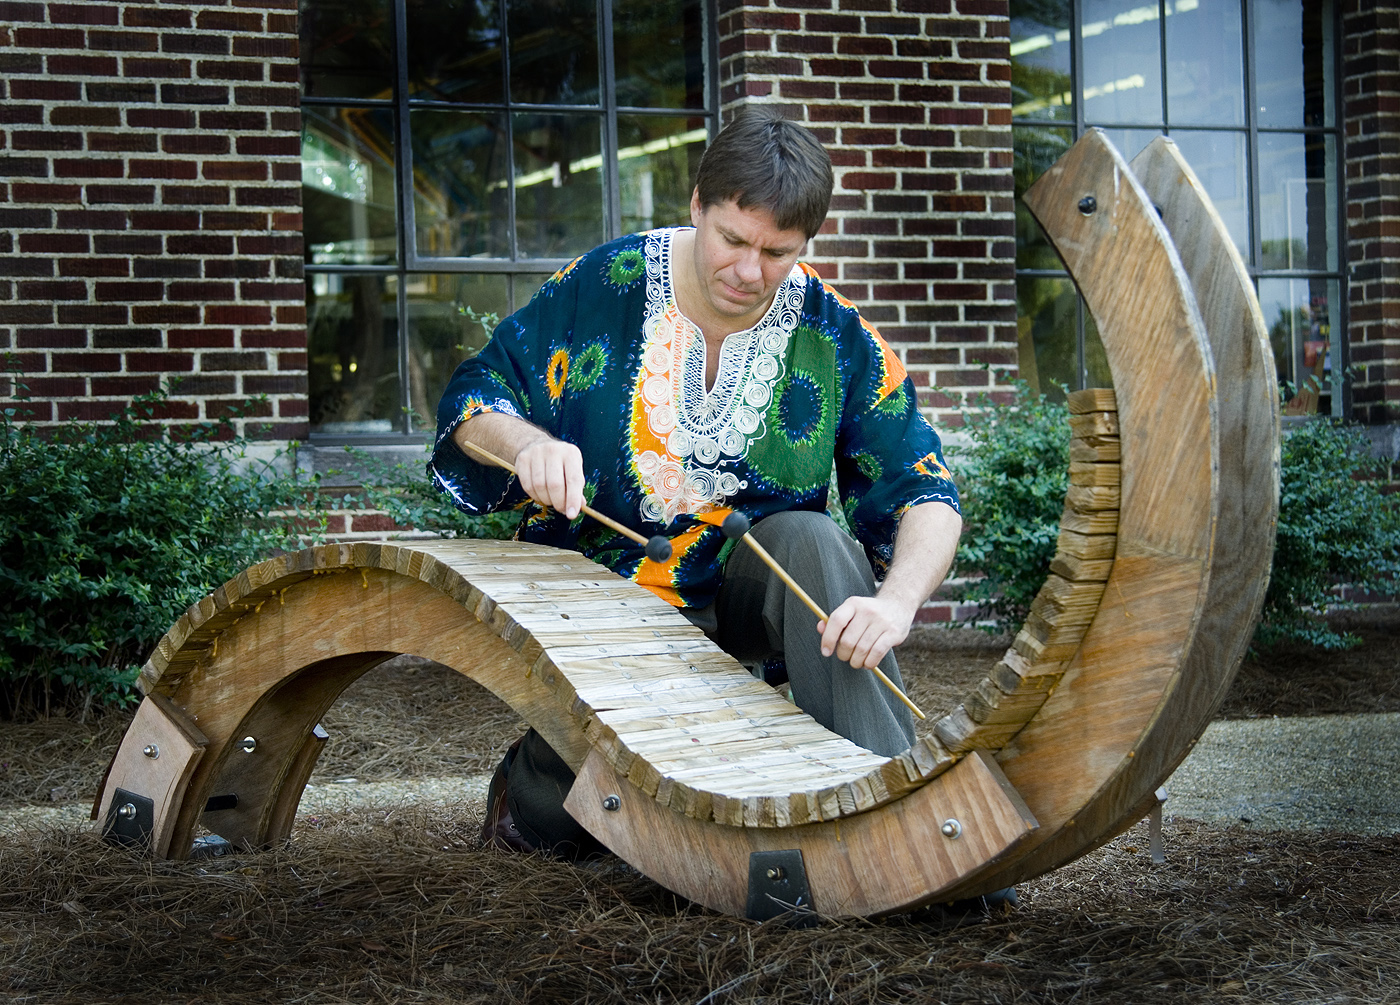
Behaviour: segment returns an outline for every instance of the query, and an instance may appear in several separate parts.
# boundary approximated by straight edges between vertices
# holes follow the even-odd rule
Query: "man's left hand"
[[[908,636],[914,613],[904,604],[889,598],[852,596],[830,613],[829,620],[817,626],[822,635],[821,649],[823,656],[835,655],[855,668],[875,668],[893,647],[903,642]]]

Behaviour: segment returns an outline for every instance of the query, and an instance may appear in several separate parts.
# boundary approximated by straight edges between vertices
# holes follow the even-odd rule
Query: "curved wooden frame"
[[[508,701],[580,774],[566,806],[588,829],[639,869],[680,894],[732,914],[743,911],[750,853],[799,848],[819,913],[868,916],[1004,886],[1055,867],[1133,823],[1203,729],[1243,655],[1264,596],[1277,502],[1277,409],[1267,336],[1243,265],[1193,175],[1168,140],[1156,141],[1129,167],[1098,131],[1091,131],[1025,195],[1094,312],[1115,378],[1116,395],[1100,392],[1075,397],[1077,462],[1064,533],[1093,532],[1099,553],[1062,553],[1033,618],[987,681],[938,724],[937,733],[897,758],[881,758],[823,730],[753,679],[666,604],[579,556],[510,541],[320,547],[255,566],[191,609],[169,632],[141,674],[145,700],[115,757],[93,814],[110,821],[118,789],[154,799],[150,844],[157,854],[184,858],[199,822],[241,847],[262,847],[285,837],[323,738],[316,723],[350,681],[393,654],[412,653],[456,667]],[[1115,553],[1110,557],[1113,506],[1120,502]]]

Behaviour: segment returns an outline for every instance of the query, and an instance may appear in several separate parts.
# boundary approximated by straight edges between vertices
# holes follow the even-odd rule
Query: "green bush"
[[[41,430],[18,421],[23,403],[10,402],[0,422],[0,716],[76,701],[121,704],[134,699],[133,680],[155,643],[186,608],[247,566],[280,550],[299,547],[297,535],[316,532],[307,486],[275,471],[272,462],[253,461],[227,422],[199,424],[184,441],[164,437],[153,422],[168,393],[140,396],[108,424],[76,424]]]
[[[975,409],[964,414],[967,445],[949,447],[950,462],[961,496],[964,526],[955,568],[960,576],[969,577],[965,586],[955,592],[959,600],[979,605],[978,621],[991,616],[998,631],[1013,630],[1023,622],[1053,560],[1068,481],[1070,431],[1067,406],[1034,391],[1023,381],[1015,381],[1013,401],[1002,405],[984,395],[974,401]]]
[[[432,447],[428,444],[421,461],[391,463],[352,447],[346,447],[354,472],[363,485],[363,495],[346,495],[343,501],[348,508],[367,508],[384,511],[398,526],[434,533],[449,538],[455,537],[508,539],[512,537],[520,519],[519,511],[506,511],[477,516],[465,514],[454,506],[446,493],[439,492],[424,472]]]
[[[1338,587],[1389,595],[1400,593],[1400,497],[1384,495],[1374,477],[1377,469],[1365,436],[1357,429],[1320,418],[1302,425],[1283,438],[1280,512],[1271,578],[1255,643],[1264,644],[1293,641],[1333,650],[1356,644],[1360,639],[1334,631],[1317,614],[1348,605],[1339,598]],[[1001,405],[983,397],[965,417],[968,445],[949,450],[963,500],[965,529],[958,553],[957,572],[968,579],[958,598],[981,605],[975,620],[991,618],[997,630],[1014,630],[1023,621],[1053,559],[1067,482],[1069,431],[1067,410],[1017,381],[1013,402]]]
[[[1326,419],[1313,419],[1294,429],[1283,438],[1280,506],[1274,560],[1257,642],[1267,644],[1294,640],[1327,649],[1347,648],[1361,641],[1356,636],[1335,632],[1316,616],[1318,611],[1348,607],[1337,597],[1337,586],[1389,595],[1400,593],[1400,497],[1383,495],[1377,480],[1378,466],[1369,449],[1369,441],[1360,430]]]

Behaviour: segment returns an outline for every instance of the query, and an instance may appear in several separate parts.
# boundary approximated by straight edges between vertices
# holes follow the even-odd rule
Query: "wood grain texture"
[[[646,798],[638,798],[627,780],[616,775],[600,752],[593,752],[586,761],[565,805],[569,812],[624,860],[675,892],[714,909],[742,916],[747,895],[749,854],[761,850],[801,849],[816,912],[827,917],[868,916],[908,908],[934,900],[953,884],[999,860],[1035,829],[1036,823],[989,756],[975,754],[900,801],[880,811],[835,822],[771,829],[728,827],[683,817]],[[939,831],[948,819],[959,820],[963,833],[954,840]],[[608,795],[618,795],[621,805],[613,812],[602,807]]]
[[[1217,514],[1199,621],[1177,657],[1178,671],[1132,751],[1132,763],[1115,773],[1092,802],[1077,814],[1077,826],[1050,839],[1032,867],[1051,868],[1084,853],[1133,820],[1140,806],[1154,805],[1154,793],[1186,755],[1218,709],[1248,647],[1263,604],[1272,558],[1279,492],[1278,402],[1273,357],[1264,321],[1246,269],[1225,226],[1173,142],[1158,137],[1130,165],[1159,213],[1180,257],[1204,321],[1214,368],[1220,444],[1216,468]]]
[[[1277,414],[1268,346],[1250,283],[1221,221],[1169,142],[1157,142],[1135,162],[1149,188],[1142,188],[1100,135],[1090,134],[1027,199],[1065,259],[1095,314],[1114,375],[1120,410],[1123,498],[1114,568],[1097,615],[1052,699],[998,758],[1043,825],[1011,862],[982,878],[988,888],[1017,882],[1071,860],[1127,826],[1194,743],[1223,695],[1252,633],[1267,580],[1277,494]],[[1114,270],[1133,261],[1132,301],[1152,289],[1188,290],[1183,303],[1162,313],[1137,302],[1125,311]],[[1074,208],[1083,194],[1096,193],[1102,217],[1111,193],[1128,191],[1146,228],[1119,212],[1095,221]],[[1151,271],[1143,247],[1166,249]],[[1125,239],[1140,247],[1112,253],[1108,245]],[[1114,234],[1093,234],[1093,228],[1111,226]]]
[[[94,816],[103,826],[117,788],[149,797],[154,805],[151,840],[152,855],[164,858],[170,851],[177,824],[177,818],[193,775],[204,756],[208,741],[196,725],[164,696],[152,695],[144,698],[124,736],[103,785]],[[144,751],[149,746],[154,747],[157,756],[149,756]]]

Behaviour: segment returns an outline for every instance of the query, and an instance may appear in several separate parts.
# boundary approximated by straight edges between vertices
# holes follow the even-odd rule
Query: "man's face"
[[[692,257],[699,286],[708,308],[718,316],[737,321],[756,321],[769,304],[777,288],[793,267],[808,238],[801,229],[779,230],[768,210],[761,208],[742,209],[732,200],[702,208],[697,191],[692,197],[691,216],[696,230]]]

